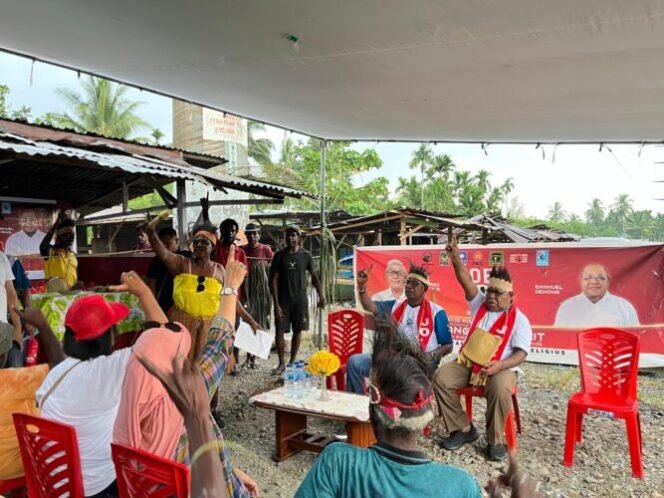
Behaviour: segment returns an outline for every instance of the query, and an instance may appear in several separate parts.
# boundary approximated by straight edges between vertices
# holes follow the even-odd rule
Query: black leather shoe
[[[502,444],[493,445],[489,444],[487,450],[487,456],[488,460],[493,461],[497,461],[499,462],[504,460],[506,456],[506,445]]]
[[[471,425],[471,429],[465,433],[460,430],[453,431],[448,438],[443,439],[440,443],[441,447],[447,450],[453,451],[461,448],[464,444],[469,443],[476,441],[479,437],[479,435],[474,426],[475,425]]]

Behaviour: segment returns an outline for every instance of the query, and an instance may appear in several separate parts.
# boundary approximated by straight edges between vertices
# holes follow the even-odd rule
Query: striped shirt
[[[226,369],[229,359],[229,352],[232,346],[234,330],[230,323],[225,318],[215,317],[209,330],[208,337],[202,356],[198,364],[206,385],[210,399],[212,399],[221,378]],[[236,498],[249,498],[250,494],[242,482],[233,471],[228,450],[225,445],[223,434],[210,414],[213,432],[218,442],[220,457],[227,489],[227,495]],[[188,438],[184,426],[178,443],[174,460],[180,463],[190,464]]]

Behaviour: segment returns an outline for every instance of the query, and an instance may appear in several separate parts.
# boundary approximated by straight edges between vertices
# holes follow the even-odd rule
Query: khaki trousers
[[[468,386],[472,369],[461,365],[454,361],[443,366],[436,372],[433,385],[436,400],[441,414],[449,432],[462,429],[470,423],[462,406],[460,396],[456,395],[456,390]],[[505,443],[504,434],[505,420],[512,406],[512,391],[517,379],[516,371],[504,370],[488,378],[485,388],[485,394],[487,402],[486,423],[487,442],[492,445]]]

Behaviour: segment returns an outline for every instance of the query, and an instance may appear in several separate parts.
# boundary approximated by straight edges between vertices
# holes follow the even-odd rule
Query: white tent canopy
[[[507,142],[661,141],[664,137],[664,4],[661,0],[371,0],[187,0],[19,0],[0,3],[0,48],[124,82],[196,103],[326,139]],[[283,37],[289,34],[298,39],[297,44]]]

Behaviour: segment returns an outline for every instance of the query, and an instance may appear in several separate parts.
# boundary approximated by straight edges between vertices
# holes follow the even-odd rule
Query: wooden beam
[[[406,246],[406,233],[407,229],[405,220],[403,217],[400,221],[400,245],[404,246],[405,244]]]
[[[400,234],[401,245],[404,245],[405,238],[407,238],[414,234],[423,228],[424,228],[424,225],[419,225],[404,233]],[[403,225],[402,226],[402,231],[405,227],[405,224]]]

